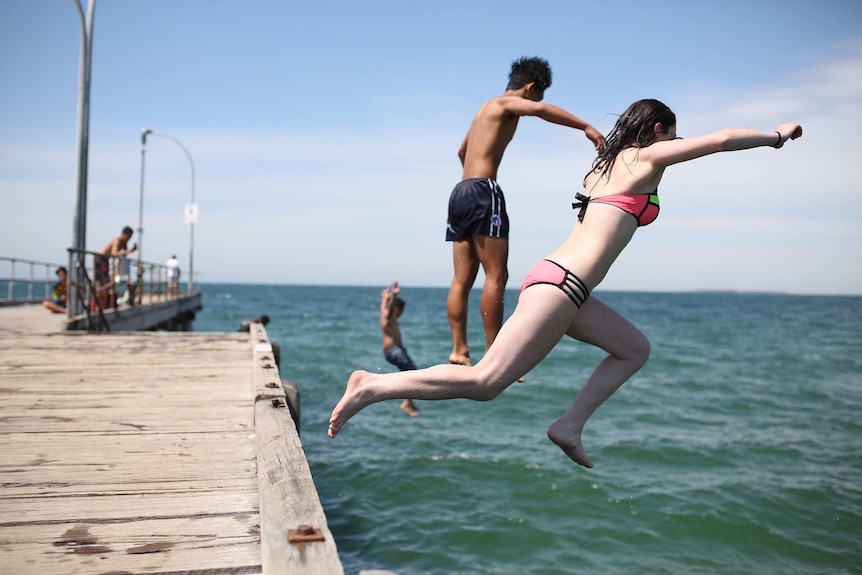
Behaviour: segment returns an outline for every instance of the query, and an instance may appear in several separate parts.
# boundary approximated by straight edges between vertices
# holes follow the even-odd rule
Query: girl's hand
[[[780,134],[779,142],[773,147],[777,148],[781,148],[787,140],[794,140],[802,136],[803,131],[801,125],[797,123],[792,122],[779,125],[776,131]]]

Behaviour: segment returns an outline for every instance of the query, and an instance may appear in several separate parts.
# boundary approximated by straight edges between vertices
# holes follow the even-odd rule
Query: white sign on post
[[[186,224],[196,224],[198,219],[198,208],[196,203],[192,204],[186,204],[184,212],[184,219]]]

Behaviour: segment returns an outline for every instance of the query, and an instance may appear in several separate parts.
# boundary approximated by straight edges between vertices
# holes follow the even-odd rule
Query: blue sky
[[[143,127],[182,140],[194,158],[200,219],[195,229],[195,268],[203,281],[364,285],[387,285],[393,278],[412,286],[447,286],[451,279],[451,246],[443,241],[449,192],[461,175],[456,152],[478,105],[505,89],[510,62],[521,55],[540,55],[551,61],[555,80],[545,97],[606,131],[633,100],[654,96],[675,109],[681,136],[740,126],[771,130],[784,120],[803,123],[806,137],[779,151],[766,148],[716,156],[668,169],[660,189],[663,211],[657,223],[640,230],[599,289],[636,290],[738,289],[814,293],[862,293],[862,143],[862,3],[852,0],[690,2],[469,1],[399,2],[170,1],[122,2],[101,0],[96,7],[93,50],[87,247],[97,251],[125,225],[137,228]],[[80,28],[73,0],[0,0],[0,254],[61,263],[72,240]],[[591,146],[582,133],[527,117],[510,145],[499,174],[512,221],[509,287],[517,287],[534,262],[554,249],[569,233],[574,214],[569,205],[592,159]],[[187,266],[190,232],[182,217],[191,189],[189,163],[181,149],[166,138],[150,137],[147,144],[142,258],[162,264],[174,252]]]

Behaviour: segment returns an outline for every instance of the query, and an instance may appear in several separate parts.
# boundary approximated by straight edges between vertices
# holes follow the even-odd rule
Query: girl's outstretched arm
[[[766,146],[781,148],[788,140],[802,137],[802,126],[793,122],[782,124],[774,131],[764,131],[749,129],[723,129],[709,134],[682,139],[678,139],[658,141],[640,151],[640,157],[658,167],[667,166],[719,152],[741,150]]]

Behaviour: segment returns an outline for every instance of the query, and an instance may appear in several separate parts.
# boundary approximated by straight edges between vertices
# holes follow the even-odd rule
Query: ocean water
[[[328,418],[352,369],[395,371],[383,358],[378,324],[380,288],[348,287],[204,285],[204,308],[195,325],[195,331],[233,331],[242,319],[266,313],[272,320],[266,330],[282,347],[282,376],[301,387],[302,441],[347,574],[366,569],[389,569],[401,575],[506,574],[862,574],[862,298],[723,293],[595,293],[635,323],[652,342],[651,360],[592,417],[582,438],[596,468],[588,471],[572,463],[545,437],[547,426],[563,413],[603,354],[587,345],[565,340],[521,382],[490,403],[462,400],[419,402],[420,418],[408,418],[394,401],[373,405],[350,420],[336,440],[326,437]],[[451,345],[445,313],[446,289],[406,287],[401,292],[407,304],[401,323],[405,344],[419,367],[447,361]],[[478,290],[473,290],[469,334],[475,360],[480,357],[484,341],[478,314]],[[518,293],[507,292],[507,314],[514,308]]]

